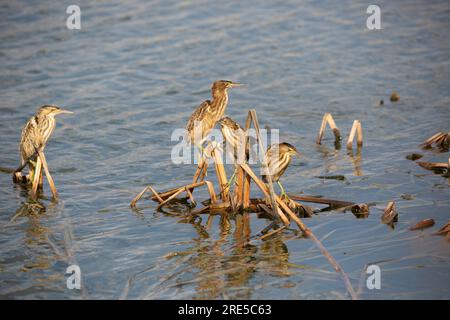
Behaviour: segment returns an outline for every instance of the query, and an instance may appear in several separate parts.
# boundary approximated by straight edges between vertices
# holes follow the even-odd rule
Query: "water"
[[[219,216],[186,219],[180,204],[162,212],[155,211],[156,204],[146,198],[135,212],[129,208],[129,201],[149,182],[161,191],[191,181],[195,166],[174,164],[170,160],[172,130],[183,127],[194,108],[209,96],[209,86],[215,79],[228,79],[249,84],[245,87],[231,90],[227,114],[242,123],[250,106],[256,108],[261,124],[280,129],[282,139],[298,147],[304,158],[294,161],[283,180],[288,192],[316,195],[362,203],[374,203],[368,219],[357,219],[349,212],[325,212],[304,220],[346,270],[355,288],[360,288],[361,299],[450,298],[450,247],[444,238],[433,235],[450,217],[449,179],[425,170],[404,157],[413,152],[423,153],[425,161],[447,161],[448,153],[419,150],[418,144],[439,130],[449,130],[450,78],[450,5],[444,1],[381,1],[382,31],[366,30],[366,4],[348,1],[252,2],[166,1],[162,2],[132,1],[79,1],[82,13],[82,31],[72,31],[65,28],[67,1],[26,1],[2,2],[0,9],[0,127],[1,145],[0,166],[15,167],[18,162],[18,143],[22,126],[41,104],[54,103],[76,112],[58,118],[58,126],[45,152],[60,195],[59,204],[52,204],[48,187],[40,202],[43,208],[31,208],[25,191],[12,184],[10,174],[0,173],[0,298],[99,299],[152,298],[348,299],[343,283],[311,241],[300,238],[290,229],[269,239],[242,246],[242,238],[235,234],[235,221],[228,222]],[[335,148],[329,131],[321,147],[314,144],[323,112],[331,112],[346,138],[354,118],[362,121],[365,140],[360,157]],[[382,270],[382,290],[367,290],[365,284],[364,266],[376,262]],[[394,230],[380,223],[381,211],[391,199],[397,203],[400,218]],[[65,269],[72,264],[81,266],[83,290],[67,290]],[[425,218],[433,218],[437,225],[424,231],[408,231],[409,226]],[[269,223],[251,216],[251,231],[253,235]],[[398,103],[389,103],[389,94],[395,89],[402,97]],[[317,179],[324,175],[345,175],[345,181]],[[207,198],[203,190],[196,197]]]

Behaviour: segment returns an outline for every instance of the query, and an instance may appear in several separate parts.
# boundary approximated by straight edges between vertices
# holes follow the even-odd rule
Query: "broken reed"
[[[320,129],[316,141],[317,144],[321,144],[321,141],[323,137],[326,127],[327,123],[332,130],[335,137],[335,141],[338,142],[340,141],[341,137],[340,131],[335,122],[331,114],[329,113],[325,113],[323,117]]]
[[[450,132],[446,133],[442,132],[439,132],[434,135],[425,141],[420,145],[420,147],[425,148],[430,148],[434,144],[438,147],[442,149],[448,149],[450,145]]]
[[[248,165],[246,162],[238,165],[238,176],[233,195],[228,194],[227,179],[225,169],[221,160],[220,153],[217,148],[212,148],[211,154],[215,161],[216,174],[219,182],[219,186],[222,202],[218,204],[212,183],[203,179],[206,175],[208,157],[202,158],[197,168],[194,178],[194,183],[167,191],[159,194],[150,186],[145,188],[131,201],[131,206],[135,207],[137,202],[149,189],[153,194],[153,198],[159,201],[158,209],[183,192],[187,193],[191,199],[195,202],[191,191],[200,186],[207,185],[210,196],[210,205],[195,212],[196,214],[203,213],[211,213],[216,207],[220,210],[230,209],[234,209],[238,206],[245,209],[249,209],[250,199],[250,181],[253,180],[256,185],[263,193],[266,198],[270,199],[270,209],[265,205],[266,210],[271,213],[274,218],[279,217],[284,224],[284,226],[288,226],[293,219],[299,229],[305,236],[313,241],[337,273],[341,275],[347,291],[352,299],[357,299],[357,295],[352,286],[348,276],[342,268],[314,234],[291,209],[282,199],[275,194],[271,175],[267,174],[268,180],[268,185],[264,184]],[[251,109],[248,114],[245,128],[247,133],[252,123],[256,132],[256,137],[262,156],[261,163],[269,173],[260,131],[260,128],[255,109]],[[339,132],[330,114],[331,119],[326,119],[335,133],[335,137],[340,136]],[[246,137],[246,147],[246,151],[250,140]],[[283,231],[280,227],[276,232]],[[303,206],[297,203],[299,207]],[[200,177],[201,181],[197,182]]]
[[[52,193],[53,200],[57,201],[58,197],[58,193],[53,179],[50,173],[44,152],[36,149],[36,150],[33,156],[36,155],[36,161],[33,179],[31,182],[32,183],[31,192],[31,198],[36,201],[38,197],[38,189],[43,189],[43,178],[44,172],[46,177]],[[21,172],[26,166],[28,162],[25,163],[15,170],[13,170],[13,180],[16,182],[22,183],[24,179]]]
[[[335,143],[339,143],[341,136],[340,131],[335,122],[333,116],[329,113],[325,113],[322,119],[322,121],[316,141],[316,144],[321,144],[322,139],[327,125],[332,129],[335,139]],[[346,146],[347,146],[347,149],[352,149],[352,146],[355,136],[357,137],[357,146],[362,148],[363,143],[363,139],[362,126],[360,120],[354,120],[352,127],[350,131]]]

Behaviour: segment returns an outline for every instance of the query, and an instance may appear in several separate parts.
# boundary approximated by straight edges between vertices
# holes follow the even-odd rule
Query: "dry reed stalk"
[[[45,155],[42,151],[38,151],[38,156],[41,160],[43,168],[52,193],[54,201],[55,200],[57,200],[58,196],[58,191],[57,193],[56,187],[53,180],[51,175],[49,171]],[[42,186],[42,182],[43,176],[41,173],[40,179],[40,183]]]
[[[157,209],[157,210],[159,209],[167,203],[178,196],[180,194],[185,191],[185,187],[181,187],[172,195],[168,198],[166,199],[162,202],[158,204]]]
[[[209,195],[210,193],[211,204],[213,204],[217,203],[217,198],[215,193],[213,184],[209,181],[204,181],[206,184],[208,189]]]
[[[251,184],[251,180],[250,176],[243,171],[239,166],[239,170],[241,170],[243,174],[243,193],[242,198],[243,204],[243,208],[247,210],[250,205]],[[252,121],[251,113],[249,111],[246,121],[245,129],[246,128],[245,146],[244,150],[250,150],[250,140],[247,133]],[[250,152],[249,152],[245,159],[248,163],[249,159],[249,156]]]
[[[146,187],[131,201],[130,206],[130,207],[135,208],[136,206],[137,200],[138,202],[149,188],[147,185]],[[159,198],[159,199],[163,200],[160,198]],[[160,202],[162,202],[161,200]]]
[[[40,181],[40,177],[42,174],[42,165],[41,158],[39,157],[37,157],[33,180],[32,185],[31,197],[34,199],[37,199],[37,191]]]
[[[164,192],[163,193],[159,193],[152,187],[150,185],[145,187],[131,202],[130,205],[133,208],[135,208],[137,203],[148,190],[149,190],[154,194],[151,198],[152,200],[157,201],[161,203],[165,201],[164,199],[166,199],[170,197],[181,189],[184,190],[188,189],[189,191],[192,190],[197,187],[205,185],[206,183],[205,181],[201,181],[177,188],[172,189]],[[189,192],[188,195],[189,197]]]
[[[239,167],[237,173],[236,181],[234,191],[235,207],[237,208],[241,208],[243,204],[243,193],[245,173],[242,168]]]
[[[150,184],[147,188],[152,191],[153,194],[157,199],[160,203],[164,201],[160,196],[158,192],[157,192]]]
[[[237,208],[248,209],[250,202],[250,178],[246,175],[244,170],[239,166],[237,166],[237,172],[236,183],[234,191],[235,203],[236,201],[235,207]],[[248,131],[252,122],[250,112],[249,112],[247,116],[245,127],[245,146],[244,150],[248,150],[249,146],[249,142]],[[239,156],[238,159],[242,159]],[[246,158],[246,161],[250,160]]]
[[[220,195],[223,202],[229,201],[228,182],[226,172],[223,163],[222,155],[220,151],[216,147],[212,152],[212,156],[214,157],[215,167],[218,181],[220,189]]]
[[[423,148],[431,147],[434,142],[438,147],[443,147],[448,146],[448,145],[450,142],[450,133],[438,132],[421,144],[419,146]]]
[[[314,203],[327,204],[330,206],[335,207],[341,207],[353,205],[355,203],[351,202],[338,200],[324,198],[320,197],[306,196],[293,195],[289,195],[290,198],[295,200]]]
[[[204,162],[203,160],[203,156],[202,158],[198,164],[196,171],[193,178],[193,183],[196,183],[198,180],[201,173],[203,169]]]
[[[259,122],[257,118],[255,109],[250,109],[249,114],[253,123],[255,130],[260,152],[262,165],[268,174],[266,176],[268,183],[268,188],[270,197],[269,197],[272,205],[272,209],[275,217],[278,213],[277,206],[275,198],[275,193],[272,180],[272,176],[268,166],[268,162],[266,156],[265,149],[263,145],[260,130]],[[249,174],[249,172],[246,173]]]
[[[185,187],[185,191],[189,198],[193,206],[196,206],[196,202],[194,197],[193,196],[191,191],[189,191],[191,190]]]
[[[230,207],[231,206],[230,202],[222,202],[220,203],[214,203],[210,204],[209,209],[210,207],[210,212],[223,212],[227,211]]]
[[[354,120],[347,142],[347,149],[352,149],[352,145],[355,137],[356,134],[357,136],[357,146],[360,147],[362,146],[363,142],[362,128],[361,124],[359,120]]]
[[[265,184],[261,181],[247,164],[241,164],[240,166],[244,169],[249,176],[253,179],[256,184],[264,194],[266,198],[270,198],[269,190],[268,189]],[[279,215],[284,224],[289,225],[289,221],[284,213],[280,211],[278,211],[278,207],[276,204],[276,196],[274,195],[275,206],[272,205],[272,215],[275,217]]]
[[[198,180],[203,181],[207,173],[207,169],[209,160],[209,158],[204,158],[202,157],[197,167],[197,169],[193,179],[193,183],[199,182],[198,181]]]
[[[174,188],[163,192],[160,192],[158,193],[160,198],[164,199],[170,196],[174,193],[178,191],[180,188],[179,186],[178,188]],[[201,182],[192,183],[182,187],[186,187],[190,189],[192,189],[191,190],[204,185],[207,182],[203,181],[199,181]],[[156,196],[152,196],[151,198],[152,200],[156,200],[157,198]]]
[[[209,158],[206,158],[204,162],[203,163],[202,169],[200,177],[200,181],[204,181],[204,180],[207,175],[207,171],[209,164]]]
[[[323,245],[321,242],[314,234],[288,206],[282,199],[275,195],[275,201],[279,204],[283,211],[287,213],[291,219],[295,221],[298,227],[303,233],[307,238],[309,238],[315,242],[321,252],[326,258],[332,266],[336,272],[340,274],[344,282],[346,288],[352,299],[356,300],[357,296],[346,273],[334,258]],[[245,164],[241,164],[242,168],[250,175],[257,185],[266,196],[268,195],[268,191],[266,186],[259,179],[254,173],[249,166]],[[289,225],[289,221],[281,211],[277,212],[285,223],[285,225]]]
[[[251,180],[250,176],[244,174],[243,196],[243,207],[244,209],[248,209],[250,205],[250,195],[251,191],[250,188],[251,184]]]
[[[440,163],[434,162],[427,162],[421,161],[416,163],[418,164],[422,167],[429,170],[438,169],[448,169],[450,165],[450,160],[449,158],[449,163],[443,163],[445,162]]]
[[[337,143],[341,138],[340,130],[339,129],[336,125],[335,121],[330,113],[325,113],[323,117],[321,125],[318,136],[316,142],[317,144],[321,144],[321,141],[323,137],[326,127],[327,123],[332,130],[335,138],[335,140]]]

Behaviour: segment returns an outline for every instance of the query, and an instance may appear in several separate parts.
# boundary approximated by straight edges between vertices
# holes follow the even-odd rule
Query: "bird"
[[[245,142],[245,130],[237,123],[229,117],[227,116],[221,118],[218,122],[220,126],[223,137],[225,141],[228,145],[234,149],[230,150],[233,156],[233,160],[235,161],[241,162],[246,160],[246,158],[242,158],[243,154],[241,149]],[[248,156],[248,151],[247,149],[244,156]]]
[[[15,170],[13,177],[15,182],[22,182],[29,183],[33,181],[38,151],[44,151],[46,145],[55,128],[56,124],[55,116],[59,114],[73,114],[71,111],[62,109],[55,105],[42,105],[34,116],[30,118],[22,130],[20,145],[20,164],[19,168]],[[22,169],[28,164],[29,168],[29,173],[24,180],[21,174]]]
[[[207,100],[200,104],[190,117],[186,127],[186,138],[188,143],[192,143],[201,149],[203,143],[207,138],[212,129],[214,128],[219,119],[223,118],[228,102],[228,95],[227,90],[230,88],[239,86],[242,84],[226,80],[218,80],[213,83],[211,88],[212,100]]]
[[[227,185],[230,186],[237,173],[237,164],[245,163],[248,159],[249,153],[248,146],[244,153],[242,148],[245,144],[245,140],[246,136],[245,131],[241,126],[229,117],[227,116],[221,118],[218,122],[220,126],[223,137],[227,145],[226,149],[230,155],[232,154],[235,167],[234,172]],[[231,150],[227,149],[231,146]]]
[[[263,182],[268,183],[268,174],[270,174],[273,182],[277,182],[282,192],[281,196],[287,196],[283,187],[280,181],[280,177],[284,174],[291,161],[291,156],[294,155],[300,156],[300,155],[296,148],[292,145],[283,141],[282,143],[278,144],[274,144],[268,147],[266,154],[267,163],[269,171],[263,170],[262,178]]]

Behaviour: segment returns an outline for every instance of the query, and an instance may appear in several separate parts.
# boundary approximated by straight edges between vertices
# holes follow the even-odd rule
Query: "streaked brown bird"
[[[283,143],[270,145],[266,152],[266,157],[268,164],[269,172],[263,171],[262,179],[266,183],[268,183],[268,179],[267,175],[270,173],[271,174],[272,182],[277,182],[282,192],[281,196],[286,196],[284,188],[279,180],[286,170],[289,165],[291,161],[291,156],[295,155],[299,156],[299,154],[295,147],[288,143],[284,142]]]
[[[243,148],[245,141],[245,130],[237,123],[229,117],[222,117],[218,122],[221,128],[222,135],[229,146],[233,148],[233,150],[226,150],[231,152],[234,160],[238,162],[242,163],[246,160],[246,156],[248,156],[248,149],[244,154]]]
[[[39,108],[35,116],[29,119],[22,131],[20,145],[20,157],[21,165],[15,172],[13,177],[15,181],[30,182],[34,180],[34,174],[37,156],[37,150],[43,151],[49,139],[55,128],[56,124],[55,116],[62,113],[70,114],[74,112],[62,109],[55,105],[44,105]],[[29,169],[29,174],[26,178],[26,181],[23,181],[20,172],[28,163]]]
[[[226,149],[229,154],[232,154],[235,167],[234,172],[227,185],[230,186],[237,173],[237,165],[244,163],[248,160],[249,152],[248,147],[244,152],[246,134],[244,129],[237,123],[229,117],[222,117],[218,122],[221,128],[221,132],[227,144]],[[227,149],[231,146],[232,150]]]
[[[186,127],[187,133],[187,141],[196,145],[200,148],[210,132],[214,127],[219,119],[223,117],[228,103],[228,98],[227,89],[241,85],[238,83],[226,80],[219,80],[214,82],[211,89],[212,93],[212,100],[206,100],[196,109],[189,119]]]

